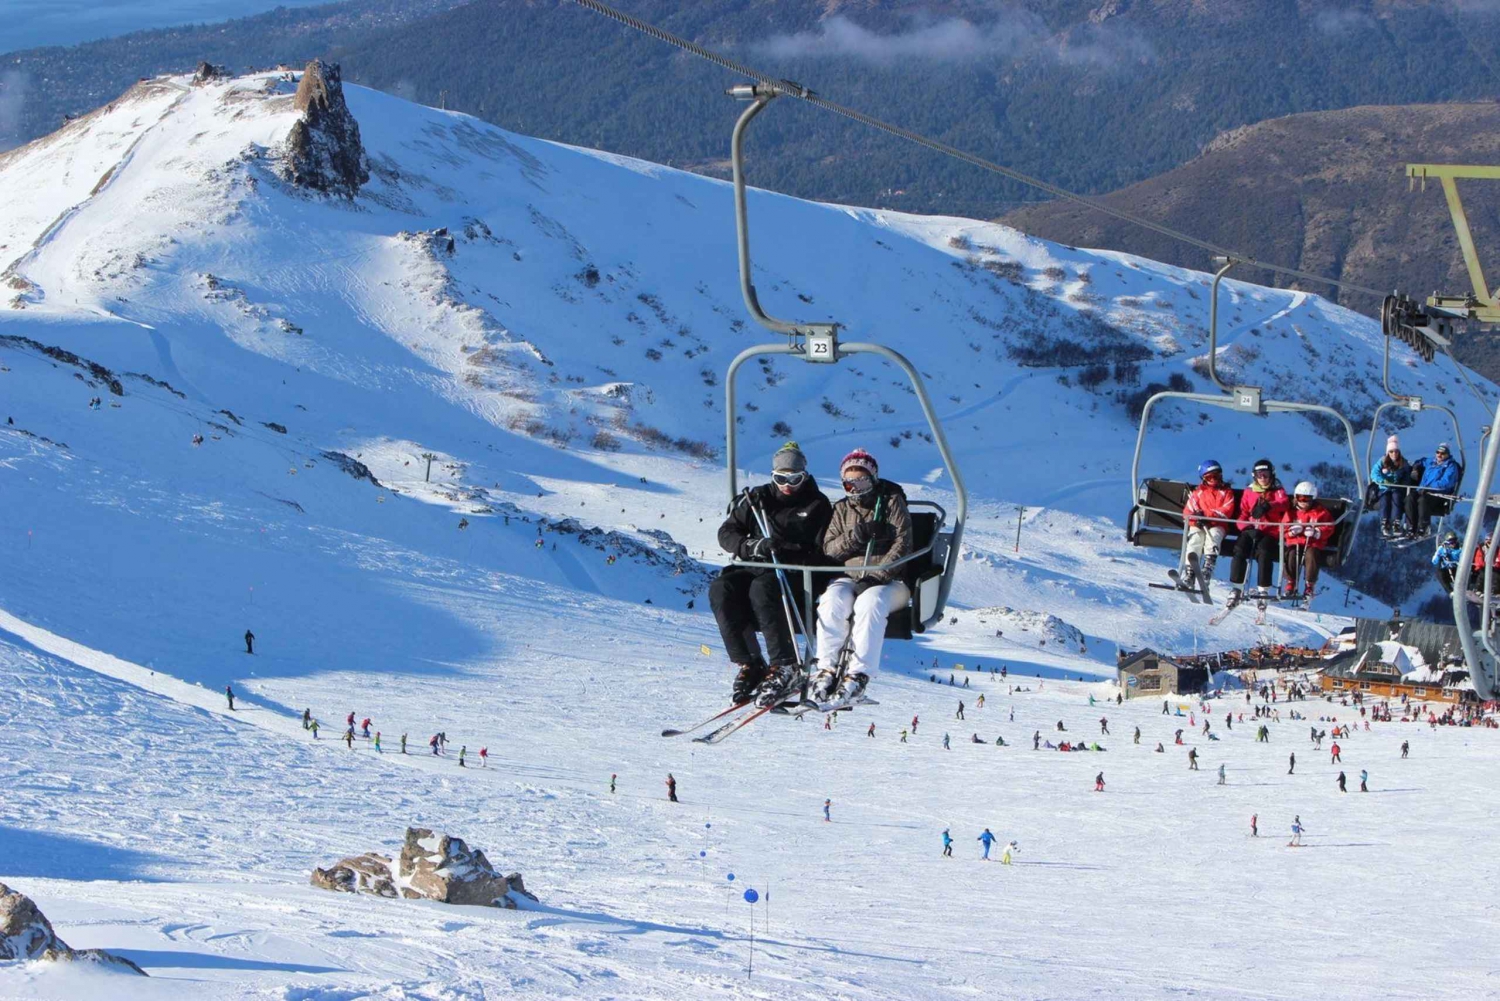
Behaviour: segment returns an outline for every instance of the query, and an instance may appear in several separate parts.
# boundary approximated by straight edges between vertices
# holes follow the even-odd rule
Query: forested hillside
[[[1264,0],[1232,4],[1056,0],[833,3],[828,0],[725,0],[688,5],[670,0],[620,0],[625,10],[777,74],[802,81],[829,97],[1081,191],[1106,192],[1179,166],[1224,130],[1286,114],[1361,105],[1484,99],[1500,94],[1489,28],[1500,28],[1500,12],[1481,5],[1368,3],[1333,14],[1320,5]],[[62,114],[92,108],[143,74],[189,69],[199,57],[242,67],[331,53],[349,80],[480,116],[507,128],[721,174],[735,105],[722,95],[728,75],[562,0],[490,0],[453,7],[449,0],[380,0],[309,11],[282,11],[216,29],[152,32],[91,46],[17,54],[2,86],[26,88],[9,142],[49,132]],[[994,217],[1035,194],[805,107],[783,107],[755,135],[755,182],[808,197],[916,211]],[[438,11],[412,22],[423,7]]]
[[[1104,202],[1259,257],[1378,289],[1400,289],[1422,297],[1437,289],[1459,295],[1472,289],[1440,186],[1411,191],[1403,169],[1407,162],[1500,163],[1500,104],[1485,103],[1435,106],[1369,107],[1288,117],[1225,133],[1201,156],[1175,170],[1102,197]],[[1036,235],[1090,247],[1120,250],[1190,267],[1207,266],[1202,251],[1075,204],[1058,202],[1029,207],[1006,216],[1004,221]],[[1500,182],[1460,182],[1460,193],[1492,285],[1500,275]],[[1500,368],[1500,342],[1492,335],[1466,334],[1455,347],[1459,357],[1492,377]],[[1293,281],[1292,285],[1328,295],[1349,308],[1376,315],[1381,301],[1376,297]],[[1290,284],[1269,273],[1243,269],[1235,275],[1268,284]]]

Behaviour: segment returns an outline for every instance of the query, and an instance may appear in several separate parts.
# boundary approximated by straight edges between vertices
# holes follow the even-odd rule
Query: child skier
[[[1018,844],[1014,839],[1006,843],[1001,860],[1002,865],[1011,865],[1013,854],[1018,853]]]
[[[839,467],[846,496],[835,505],[823,541],[823,555],[847,567],[846,575],[831,582],[818,601],[817,669],[812,676],[809,697],[820,704],[852,705],[858,701],[878,668],[888,615],[910,602],[910,589],[893,571],[877,569],[908,556],[912,550],[911,521],[904,492],[899,485],[879,478],[877,461],[867,452],[858,448],[845,456]],[[850,644],[849,658],[841,681],[837,674],[837,656],[847,640]]]
[[[1283,530],[1285,547],[1283,558],[1284,597],[1296,597],[1299,567],[1303,571],[1305,579],[1304,597],[1309,600],[1313,597],[1318,576],[1320,553],[1331,543],[1335,529],[1333,516],[1324,505],[1319,502],[1317,486],[1308,480],[1297,483],[1293,493],[1293,506]]]
[[[1105,788],[1105,780],[1102,771],[1097,774],[1096,779],[1095,792],[1103,792]]]
[[[1209,458],[1198,466],[1199,484],[1190,493],[1183,510],[1184,520],[1187,527],[1183,566],[1178,568],[1186,587],[1197,587],[1200,583],[1191,577],[1191,568],[1185,558],[1190,554],[1196,555],[1204,580],[1210,579],[1229,523],[1234,516],[1234,490],[1223,480],[1221,464]]]
[[[1437,571],[1437,578],[1447,594],[1452,594],[1454,577],[1461,554],[1461,544],[1456,531],[1449,531],[1432,557],[1430,563]],[[1476,550],[1482,569],[1483,556]]]

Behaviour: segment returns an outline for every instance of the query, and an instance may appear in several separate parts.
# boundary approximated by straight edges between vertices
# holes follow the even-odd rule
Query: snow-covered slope
[[[854,844],[787,828],[825,795],[846,802],[889,861],[921,857],[960,791],[924,723],[922,758],[902,759],[894,734],[913,712],[951,714],[952,691],[927,682],[933,666],[1006,664],[1048,692],[1003,728],[1012,745],[1076,707],[1088,690],[1057,681],[1110,674],[1116,647],[1232,647],[1282,637],[1308,642],[1337,629],[1343,594],[1325,593],[1312,616],[1276,613],[1262,630],[1246,615],[1208,632],[1205,609],[1143,586],[1163,565],[1121,539],[1134,425],[1119,397],[1192,370],[1205,345],[1207,278],[1147,261],[1050,245],[998,226],[752,197],[759,293],[772,313],[844,322],[850,335],[899,348],[925,373],[973,500],[951,622],[910,644],[888,644],[879,744],[806,746],[818,724],[767,721],[715,755],[654,733],[719,706],[728,680],[703,596],[723,502],[723,368],[743,347],[769,339],[745,320],[736,282],[729,187],[695,175],[510,134],[470,119],[349,87],[373,177],[353,202],[297,192],[279,178],[296,81],[274,73],[206,83],[162,78],[0,160],[0,483],[6,507],[0,598],[12,677],[0,706],[12,781],[43,793],[0,800],[0,877],[27,876],[97,920],[61,877],[253,882],[235,903],[315,914],[281,943],[244,929],[255,967],[218,962],[215,992],[332,999],[341,970],[378,997],[481,997],[506,988],[479,970],[511,945],[523,953],[508,987],[547,995],[685,996],[730,985],[739,950],[706,924],[725,902],[696,865],[718,813],[737,818],[733,864],[762,864],[755,846],[785,836],[774,879],[798,880],[800,854],[856,866]],[[310,864],[390,841],[418,818],[447,828],[538,876],[543,900],[577,902],[571,914],[534,919],[522,943],[484,917],[451,974],[359,943],[400,911],[348,930],[329,959],[306,959],[347,910],[294,889]],[[756,476],[773,446],[795,436],[827,482],[848,447],[867,446],[914,497],[953,498],[914,401],[894,368],[857,358],[829,368],[769,362],[742,373],[741,454]],[[1052,959],[1026,976],[994,969],[982,944],[941,957],[898,930],[930,917],[928,888],[857,882],[863,910],[835,897],[805,912],[774,976],[856,996],[924,996],[1000,985],[1042,995],[1071,937],[1030,941]],[[1312,296],[1225,282],[1223,365],[1287,394],[1368,414],[1378,397],[1379,340],[1371,323]],[[1304,421],[1175,412],[1151,440],[1146,471],[1182,475],[1211,453],[1233,471],[1268,453],[1299,479],[1316,462],[1347,465],[1347,451]],[[422,742],[436,729],[498,754],[505,779],[497,791],[380,762],[287,745],[306,706],[329,726],[355,708]],[[670,822],[641,803],[611,829],[606,799],[558,805],[617,771],[645,796],[669,770],[715,796]],[[1079,803],[1064,809],[1069,844],[1036,857],[1077,868],[1104,838],[1151,838],[1162,818],[1115,815],[1100,829]],[[120,887],[118,919],[182,943],[158,916],[217,892],[199,885],[181,891]],[[1039,837],[1050,769],[1014,784],[997,771],[983,797],[1016,814],[1015,837]],[[221,754],[242,803],[174,778],[196,768],[172,734]],[[1471,428],[1482,416],[1458,385],[1402,359],[1402,385],[1453,403]],[[1063,878],[1035,888],[1034,907],[1070,926],[1084,902]],[[95,756],[144,732],[163,761],[128,760],[106,781]],[[228,730],[201,710],[229,682],[257,707]],[[295,811],[295,851],[263,845],[235,833]],[[359,818],[351,841],[323,802],[305,807],[308,782]],[[1238,831],[1246,798],[1230,822],[1206,801],[1179,819]],[[149,831],[110,807],[125,798],[166,819]],[[1148,997],[1163,962],[1155,953],[1125,995]],[[79,757],[86,777],[51,782],[55,756]],[[87,842],[73,870],[45,831]],[[105,682],[79,670],[114,671],[92,649],[140,667]],[[78,713],[97,713],[101,744],[74,737]],[[1319,895],[1337,887],[1333,865],[1308,877]],[[34,843],[54,862],[6,866]],[[1224,937],[1254,956],[1253,923]],[[1006,686],[977,677],[999,716]],[[420,948],[432,947],[448,919],[434,913]],[[897,816],[888,804],[918,786],[925,791]],[[1424,423],[1413,452],[1448,434]],[[596,921],[629,933],[567,934]],[[1001,918],[956,924],[960,938]],[[1064,995],[1097,985],[1084,970]],[[74,945],[109,945],[66,928]],[[1350,972],[1325,966],[1309,985]]]

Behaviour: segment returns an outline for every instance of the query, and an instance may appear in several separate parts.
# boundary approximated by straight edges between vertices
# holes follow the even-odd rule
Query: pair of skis
[[[710,745],[721,743],[740,729],[767,713],[773,712],[798,718],[811,712],[842,712],[851,710],[857,706],[878,705],[877,701],[862,697],[852,704],[822,705],[805,700],[787,701],[763,707],[750,702],[737,703],[694,725],[683,728],[669,728],[662,731],[660,736],[667,738],[687,735],[703,729],[720,720],[726,721],[701,736],[694,738],[694,742]],[[741,715],[733,716],[738,711]]]
[[[1171,585],[1151,583],[1151,587],[1185,593],[1194,604],[1214,605],[1209,590],[1209,578],[1201,571],[1198,553],[1189,553],[1186,558],[1189,569],[1188,579],[1195,582],[1196,586],[1189,584],[1177,569],[1171,569],[1166,572],[1173,583]]]

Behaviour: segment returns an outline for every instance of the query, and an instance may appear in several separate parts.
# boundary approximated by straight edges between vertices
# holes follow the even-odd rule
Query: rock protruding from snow
[[[98,949],[74,950],[58,937],[46,917],[29,897],[0,883],[0,960],[84,961],[145,976],[144,972],[131,961]]]
[[[391,868],[391,857],[368,851],[361,855],[343,859],[326,869],[314,868],[310,881],[313,886],[337,892],[365,893],[392,898],[399,896]]]
[[[463,840],[423,828],[407,828],[397,869],[393,871],[391,857],[374,852],[343,859],[326,869],[314,869],[310,881],[312,885],[332,891],[429,900],[453,904],[517,908],[516,897],[524,897],[534,902],[538,899],[526,889],[520,872],[504,876],[494,869],[482,850],[471,849]]]
[[[995,627],[1004,638],[1020,642],[1031,642],[1040,647],[1080,654],[1087,653],[1086,637],[1079,629],[1050,613],[1000,606],[976,609],[967,614],[976,618],[986,627]]]
[[[405,897],[430,899],[453,904],[493,905],[512,908],[516,906],[509,896],[511,885],[507,878],[496,871],[481,850],[471,848],[461,839],[422,828],[408,828],[400,857],[401,892]]]
[[[286,178],[296,186],[325,192],[352,199],[369,177],[365,152],[361,144],[359,128],[344,99],[339,65],[313,60],[305,68],[293,102],[303,117],[293,125],[287,139]]]

